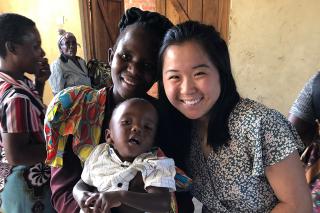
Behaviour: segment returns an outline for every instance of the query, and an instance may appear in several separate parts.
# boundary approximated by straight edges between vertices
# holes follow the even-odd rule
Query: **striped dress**
[[[2,139],[0,134],[0,150],[1,154],[0,159],[0,206],[3,211],[12,213],[19,212],[55,212],[51,206],[50,201],[51,194],[49,185],[50,175],[50,168],[42,163],[31,166],[26,166],[22,165],[12,166],[7,161]],[[29,143],[45,143],[43,131],[43,124],[45,108],[31,80],[25,77],[22,81],[17,81],[0,71],[0,133],[29,133],[32,139]]]

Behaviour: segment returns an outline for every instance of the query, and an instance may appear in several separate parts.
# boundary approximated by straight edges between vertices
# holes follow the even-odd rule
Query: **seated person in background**
[[[313,207],[313,212],[320,212],[320,184],[319,169],[320,163],[319,146],[319,130],[318,123],[320,116],[320,72],[311,77],[305,85],[299,94],[297,98],[291,108],[289,112],[288,120],[294,125],[298,132],[302,140],[307,147],[301,155],[302,162],[306,165],[305,172],[306,178],[312,195]]]
[[[87,69],[85,61],[76,55],[77,51],[77,41],[75,36],[71,32],[67,32],[61,28],[59,31],[58,47],[61,54],[59,58],[52,63],[50,67],[51,69],[51,75],[49,81],[52,91],[54,95],[66,88],[72,86],[82,85],[91,86],[90,78],[89,78]]]
[[[319,118],[317,110],[320,106],[317,106],[316,100],[313,100],[314,95],[320,92],[319,87],[313,82],[320,77],[320,73],[317,73],[309,79],[302,90],[291,108],[289,113],[288,120],[294,125],[298,132],[302,140],[306,146],[310,144],[313,140],[316,135],[318,135],[318,126],[316,122]]]
[[[107,143],[102,143],[95,148],[85,162],[81,178],[74,188],[73,193],[79,205],[84,211],[94,207],[95,212],[107,212],[114,207],[118,207],[116,212],[168,212],[170,209],[170,192],[175,191],[175,168],[173,159],[165,157],[159,157],[160,150],[156,149],[152,149],[155,139],[157,129],[158,117],[157,112],[153,105],[144,99],[138,98],[132,98],[123,102],[115,108],[110,121],[109,129],[106,129],[106,139]],[[82,190],[82,184],[87,184],[91,191],[97,191],[97,193]]]

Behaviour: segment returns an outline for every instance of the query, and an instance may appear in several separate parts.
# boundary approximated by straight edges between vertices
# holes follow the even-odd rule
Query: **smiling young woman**
[[[235,83],[232,75],[228,49],[225,42],[213,27],[189,20],[172,28],[167,32],[160,51],[160,65],[162,72],[162,78],[159,85],[161,106],[167,113],[163,115],[167,132],[174,131],[169,137],[161,139],[162,143],[166,143],[168,148],[165,152],[171,153],[180,152],[180,159],[184,165],[188,175],[193,179],[192,195],[198,199],[203,205],[202,212],[312,212],[311,196],[304,175],[304,171],[298,153],[303,147],[296,131],[280,113],[251,100],[241,98],[237,92]]]

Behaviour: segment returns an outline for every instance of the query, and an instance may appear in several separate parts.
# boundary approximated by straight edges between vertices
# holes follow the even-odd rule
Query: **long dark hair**
[[[230,60],[228,49],[225,41],[220,36],[213,26],[206,25],[195,21],[189,21],[179,24],[169,30],[165,36],[162,46],[159,53],[159,69],[162,70],[163,62],[163,54],[168,47],[174,44],[180,44],[189,41],[196,42],[205,51],[209,58],[218,70],[220,78],[221,92],[217,101],[213,107],[209,111],[210,116],[208,128],[208,144],[215,149],[219,148],[222,145],[226,144],[230,138],[228,123],[229,116],[231,112],[240,99],[233,76],[232,76]],[[159,97],[163,106],[163,107],[168,106],[169,102],[164,91],[162,75],[160,75],[159,90]]]

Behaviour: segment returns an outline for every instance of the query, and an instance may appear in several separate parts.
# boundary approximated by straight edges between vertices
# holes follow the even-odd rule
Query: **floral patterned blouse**
[[[229,119],[229,128],[231,140],[227,146],[223,146],[217,152],[211,151],[206,160],[202,153],[200,145],[200,140],[197,134],[193,134],[190,151],[187,162],[188,168],[193,180],[193,187],[192,192],[195,197],[203,203],[203,212],[270,212],[278,201],[265,175],[265,168],[282,160],[297,149],[302,149],[303,145],[296,132],[283,115],[258,103],[248,99],[241,99],[234,109],[231,113]]]

